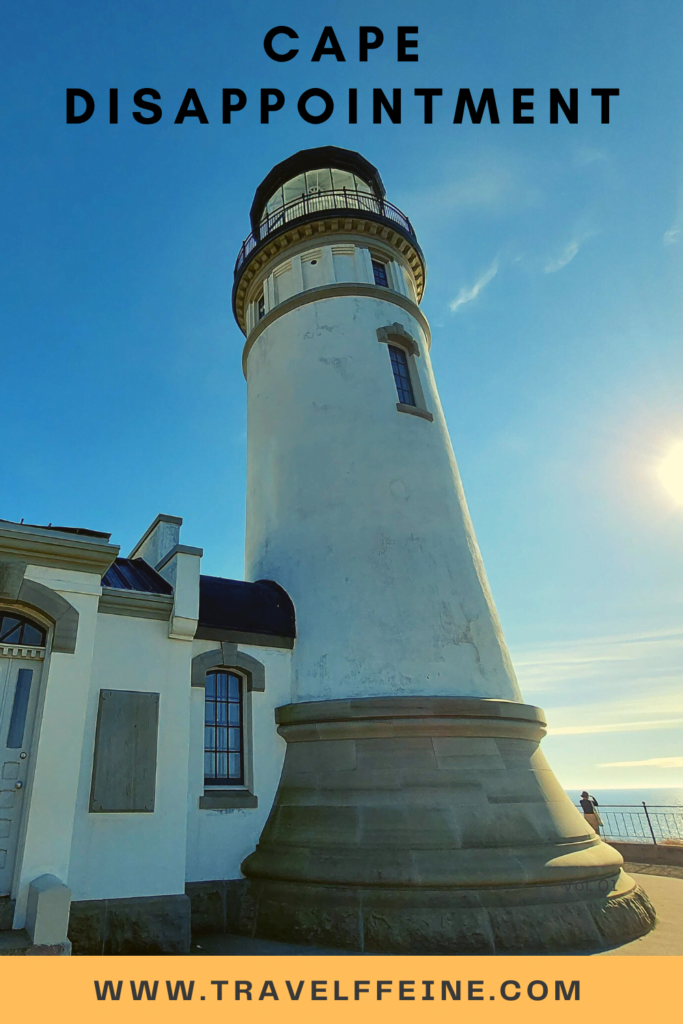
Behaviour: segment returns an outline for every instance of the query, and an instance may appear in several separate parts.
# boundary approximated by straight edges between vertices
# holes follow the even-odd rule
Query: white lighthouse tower
[[[277,710],[278,728],[288,745],[280,787],[257,848],[242,865],[250,883],[246,912],[253,934],[365,950],[408,952],[470,952],[571,951],[620,942],[649,930],[654,916],[645,896],[621,870],[622,857],[598,838],[565,796],[538,747],[545,727],[543,712],[522,702],[472,528],[430,361],[431,333],[420,305],[425,283],[425,261],[409,219],[386,200],[379,172],[358,153],[327,147],[299,152],[274,168],[257,190],[251,212],[252,232],[238,256],[233,297],[235,316],[246,337],[243,365],[248,384],[247,580],[273,579],[288,591],[297,612],[297,638],[293,652],[291,703]]]

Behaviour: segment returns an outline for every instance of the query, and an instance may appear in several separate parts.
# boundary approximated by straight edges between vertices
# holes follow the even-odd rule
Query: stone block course
[[[68,934],[72,944],[74,955],[122,955],[155,954],[184,955],[190,951],[190,900],[185,894],[91,901],[76,901],[72,903]]]
[[[554,780],[537,746],[544,729],[542,712],[514,702],[463,698],[392,697],[294,704],[277,710],[280,729],[288,744],[281,785],[257,847],[241,866],[248,880],[242,919],[257,937],[337,947],[402,952],[520,952],[594,949],[621,933],[623,942],[650,929],[654,917],[630,879],[621,872],[622,858],[597,837]],[[299,729],[315,729],[320,739],[298,742]],[[330,723],[348,739],[328,740]]]
[[[4,896],[0,898],[0,931],[8,930],[12,929],[15,909],[15,901],[8,896]]]
[[[191,902],[191,924],[192,934],[222,933],[242,934],[243,927],[242,923],[243,907],[246,891],[246,879],[230,879],[186,883],[186,893]]]

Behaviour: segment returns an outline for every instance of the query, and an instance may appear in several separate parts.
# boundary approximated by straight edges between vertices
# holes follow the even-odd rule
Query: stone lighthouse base
[[[279,791],[257,847],[241,866],[249,881],[242,916],[242,930],[258,937],[375,952],[423,954],[499,954],[588,952],[627,942],[650,931],[656,914],[645,894],[621,868],[622,856],[598,838],[562,790],[538,747],[546,726],[539,708],[503,700],[452,697],[379,697],[292,704],[277,709],[278,730],[288,744]]]

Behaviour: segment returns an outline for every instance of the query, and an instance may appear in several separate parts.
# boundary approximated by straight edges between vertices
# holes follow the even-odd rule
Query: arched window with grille
[[[20,615],[10,612],[0,611],[0,645],[11,645],[35,647],[44,647],[46,642],[46,629]]]
[[[217,669],[207,673],[205,685],[204,775],[205,785],[212,786],[226,785],[235,786],[244,784],[244,682],[241,676],[228,669]]]

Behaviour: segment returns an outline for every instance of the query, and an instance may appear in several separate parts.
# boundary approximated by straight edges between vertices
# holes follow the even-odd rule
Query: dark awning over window
[[[201,575],[200,580],[199,623],[196,638],[234,641],[265,646],[292,647],[296,635],[294,606],[286,591],[274,581],[247,582]]]
[[[260,646],[292,648],[296,634],[294,606],[286,591],[274,581],[248,582],[202,575],[200,581],[199,617],[196,638],[248,643]],[[143,559],[117,558],[102,579],[102,586],[106,588],[155,594],[173,595],[173,587]]]

